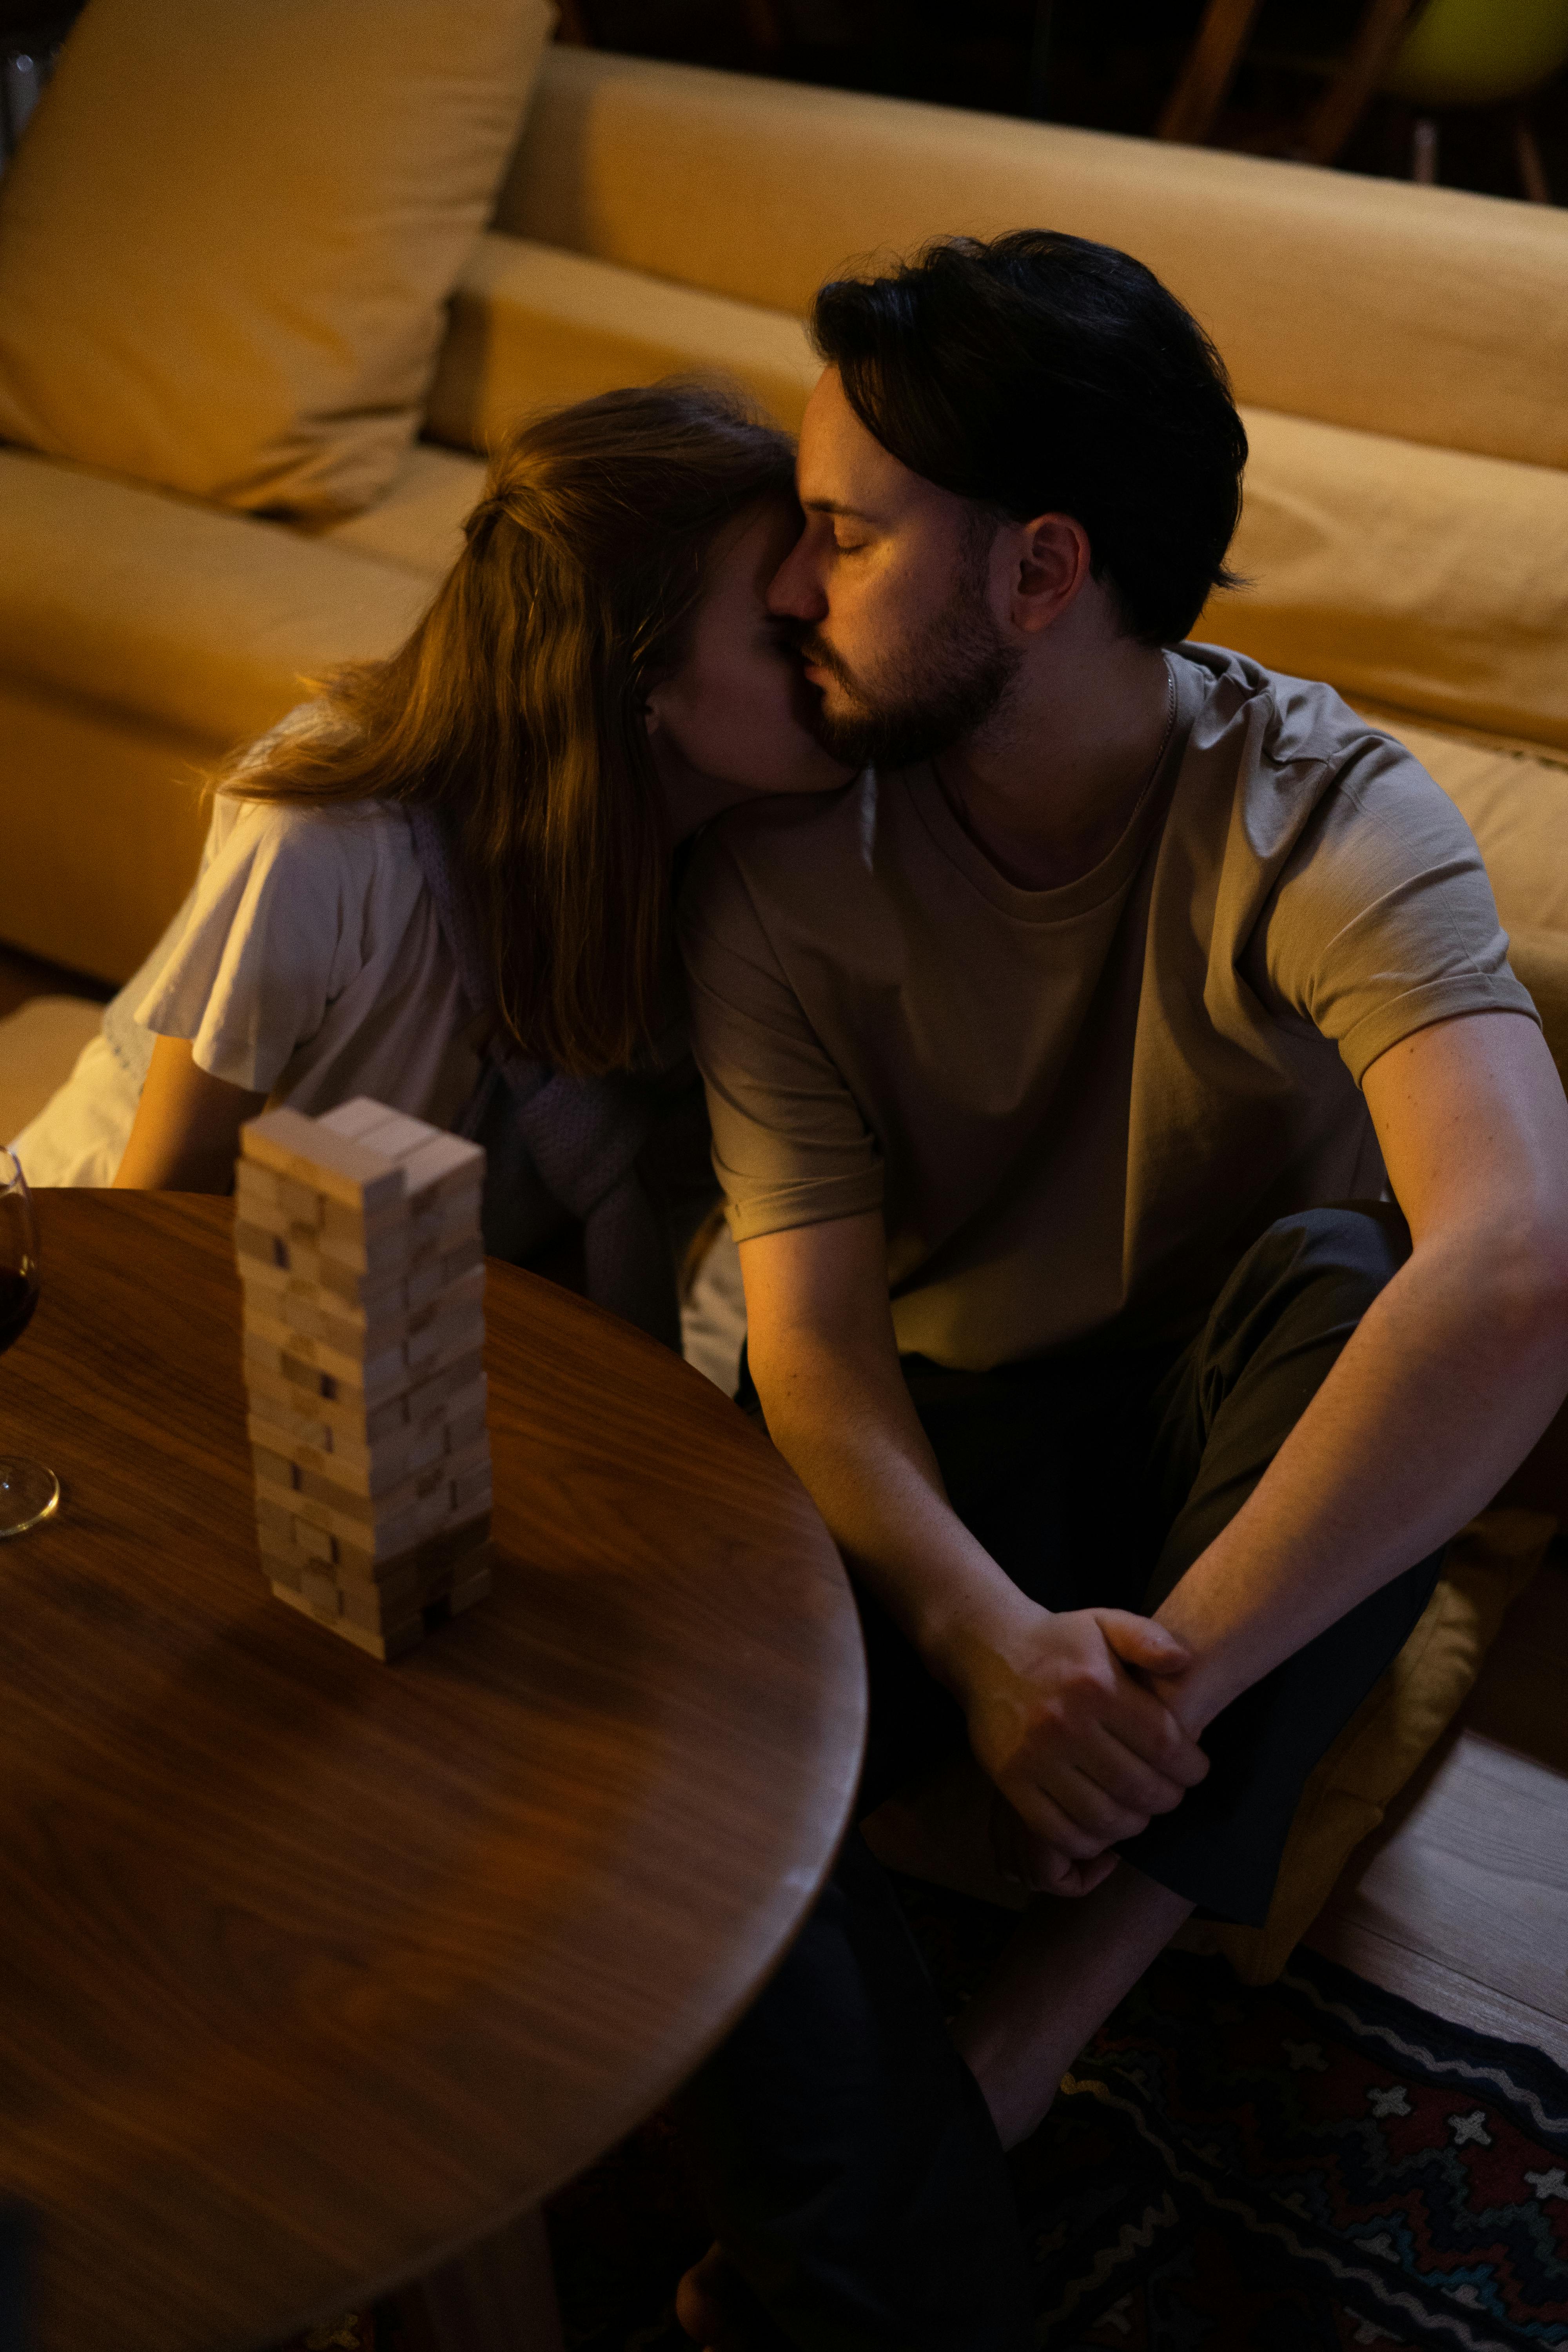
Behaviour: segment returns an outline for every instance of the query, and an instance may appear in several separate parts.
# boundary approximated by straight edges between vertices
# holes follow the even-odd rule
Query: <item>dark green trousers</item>
[[[687,2093],[684,2114],[721,2240],[756,2299],[762,2334],[816,2352],[1014,2352],[1030,2341],[1028,2273],[1007,2173],[984,2101],[949,2041],[935,1994],[884,1874],[853,1831],[828,1886],[775,1978]],[[1073,1351],[974,1375],[906,1358],[908,1384],[959,1515],[1021,1588],[1053,1612],[1109,1605],[1150,1613],[1243,1504],[1409,1244],[1396,1211],[1375,1205],[1305,1212],[1279,1222],[1245,1255],[1196,1339],[1181,1350]],[[1140,1870],[1225,1920],[1262,1922],[1302,1782],[1415,1627],[1442,1565],[1440,1553],[1415,1563],[1242,1695],[1204,1735],[1212,1769],[1202,1785],[1121,1850]],[[963,1715],[874,1599],[859,1593],[871,1690],[869,1742],[857,1818],[964,1741]]]

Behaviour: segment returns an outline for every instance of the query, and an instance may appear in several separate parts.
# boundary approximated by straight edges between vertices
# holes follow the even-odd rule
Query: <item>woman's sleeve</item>
[[[183,937],[134,1013],[138,1023],[158,1034],[191,1040],[195,1063],[210,1074],[249,1091],[269,1093],[298,1047],[316,1034],[332,1001],[351,981],[363,960],[363,901],[376,855],[375,826],[367,817],[255,803],[239,804],[232,824],[203,872]]]

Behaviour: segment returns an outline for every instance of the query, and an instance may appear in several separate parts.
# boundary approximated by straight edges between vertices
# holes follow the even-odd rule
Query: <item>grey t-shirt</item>
[[[930,767],[861,778],[832,795],[753,803],[731,813],[700,841],[680,906],[697,1054],[708,1087],[717,1168],[737,1240],[880,1208],[887,1226],[889,1283],[900,1349],[975,1370],[1100,1335],[1121,1345],[1184,1337],[1196,1328],[1239,1255],[1275,1218],[1304,1206],[1376,1194],[1384,1176],[1359,1081],[1375,1056],[1419,1028],[1460,1013],[1534,1010],[1509,966],[1490,887],[1471,834],[1448,799],[1400,744],[1369,728],[1328,688],[1279,676],[1223,649],[1191,645],[1170,656],[1178,707],[1171,748],[1120,840],[1093,871],[1058,889],[1023,890],[1005,878],[960,824]]]

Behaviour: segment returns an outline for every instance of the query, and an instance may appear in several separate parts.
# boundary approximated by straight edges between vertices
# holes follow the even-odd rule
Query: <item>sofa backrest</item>
[[[885,248],[902,254],[932,234],[1044,225],[1120,246],[1146,261],[1194,311],[1219,344],[1241,401],[1338,425],[1552,467],[1568,467],[1568,212],[1258,159],[558,47],[547,54],[521,142],[497,206],[498,229],[784,312],[805,310],[817,284],[852,257]]]

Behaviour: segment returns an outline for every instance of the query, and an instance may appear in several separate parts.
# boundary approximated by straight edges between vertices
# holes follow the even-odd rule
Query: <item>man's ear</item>
[[[1091,575],[1091,551],[1088,533],[1076,518],[1053,512],[1012,528],[1012,617],[1015,625],[1026,634],[1041,634],[1072,604]]]

